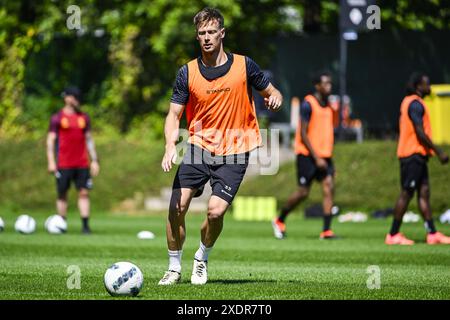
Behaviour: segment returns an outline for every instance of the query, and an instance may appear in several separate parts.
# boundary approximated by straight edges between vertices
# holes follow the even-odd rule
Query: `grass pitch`
[[[103,274],[112,263],[119,261],[130,261],[138,265],[144,273],[144,286],[139,296],[131,299],[450,299],[450,246],[429,246],[424,243],[425,232],[422,223],[404,224],[402,231],[418,243],[411,247],[387,247],[383,242],[391,220],[370,220],[365,223],[339,223],[334,220],[334,230],[344,238],[334,241],[322,241],[317,239],[321,226],[321,220],[305,220],[296,214],[288,218],[288,238],[281,241],[273,238],[270,223],[234,221],[231,215],[226,216],[224,231],[211,254],[209,264],[209,283],[200,287],[189,284],[193,257],[199,241],[199,229],[203,216],[191,215],[187,218],[187,240],[184,249],[182,283],[172,287],[158,287],[157,283],[167,268],[167,259],[165,233],[165,216],[137,217],[114,216],[102,213],[94,213],[91,223],[94,234],[86,237],[80,234],[80,222],[76,213],[70,213],[68,234],[58,236],[47,234],[42,227],[47,215],[40,213],[31,214],[37,219],[38,229],[34,235],[20,235],[13,230],[15,215],[2,213],[7,228],[0,234],[0,299],[124,299],[110,297],[103,285]],[[66,287],[71,274],[67,273],[69,265],[77,265],[81,272],[81,288],[71,290]],[[367,281],[371,275],[367,268],[372,265],[380,267],[380,289],[367,289]],[[150,230],[156,234],[156,240],[139,240],[135,235],[142,230]],[[450,234],[450,226],[437,223],[437,228]]]

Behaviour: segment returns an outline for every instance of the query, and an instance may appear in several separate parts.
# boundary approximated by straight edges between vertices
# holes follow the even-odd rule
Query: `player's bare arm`
[[[56,133],[53,132],[49,132],[47,136],[47,142],[46,140],[47,148],[47,152],[48,172],[53,174],[56,170],[55,150]]]
[[[165,149],[165,153],[162,161],[161,166],[164,172],[167,172],[171,170],[173,164],[176,160],[176,142],[178,138],[179,132],[179,122],[180,116],[184,108],[184,105],[174,103],[170,103],[169,111],[166,117],[164,130],[165,134],[165,142],[166,140]]]
[[[327,162],[322,158],[318,157],[316,152],[314,150],[308,137],[307,132],[309,124],[308,122],[302,120],[301,123],[301,137],[303,142],[310,153],[310,154],[316,163],[316,164],[319,168],[326,169],[327,167]]]
[[[268,109],[275,112],[280,110],[283,101],[283,97],[280,91],[274,87],[270,82],[266,89],[265,89],[259,92],[264,98],[265,103]]]
[[[423,124],[415,124],[414,127],[417,137],[421,144],[427,148],[432,150],[435,152],[439,159],[442,164],[444,164],[448,163],[449,159],[448,155],[444,152],[432,142],[432,140],[427,136],[423,127]]]
[[[90,165],[90,169],[91,173],[94,177],[98,175],[100,170],[97,153],[95,148],[95,144],[92,135],[90,131],[86,132],[86,143],[88,151],[91,161]]]

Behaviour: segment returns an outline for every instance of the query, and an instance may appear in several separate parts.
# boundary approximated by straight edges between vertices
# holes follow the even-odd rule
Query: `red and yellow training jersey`
[[[83,113],[77,113],[67,114],[61,111],[51,117],[49,131],[57,134],[57,165],[58,169],[81,168],[85,168],[89,167],[89,162],[86,141],[86,132],[90,130],[90,120],[87,114]]]

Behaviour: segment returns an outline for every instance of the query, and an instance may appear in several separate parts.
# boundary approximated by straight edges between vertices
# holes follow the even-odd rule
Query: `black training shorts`
[[[298,154],[296,159],[297,171],[297,181],[299,186],[305,186],[309,187],[314,179],[318,181],[322,181],[324,179],[328,176],[334,176],[335,169],[331,158],[324,158],[328,165],[326,169],[324,170],[318,168],[314,160],[311,156],[307,156]]]
[[[72,168],[70,169],[58,169],[55,173],[56,180],[57,184],[57,189],[58,197],[62,197],[65,196],[70,187],[72,181],[74,182],[77,190],[84,189],[92,189],[93,184],[90,176],[90,172],[88,168]]]
[[[196,196],[202,195],[204,185],[209,181],[212,188],[212,194],[217,196],[231,204],[236,195],[245,174],[248,165],[249,153],[229,156],[212,156],[209,154],[205,154],[204,150],[194,145],[188,145],[187,151],[177,171],[173,185],[173,189],[185,188],[198,189]]]
[[[412,192],[419,189],[423,185],[429,183],[428,164],[427,166],[428,157],[418,154],[412,154],[414,155],[404,158],[400,158],[400,167],[401,185],[402,189],[407,191]]]

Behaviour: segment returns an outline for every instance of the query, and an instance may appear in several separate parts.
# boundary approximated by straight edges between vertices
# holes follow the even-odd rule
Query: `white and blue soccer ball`
[[[0,231],[1,233],[4,229],[5,225],[3,220],[0,216]]]
[[[18,217],[15,223],[15,230],[20,233],[25,234],[29,234],[33,233],[36,229],[36,221],[31,216],[24,214]]]
[[[53,215],[49,217],[48,217],[46,221],[45,222],[45,229],[51,234],[61,234],[66,232],[67,230],[67,224],[66,220],[59,215]]]
[[[104,276],[104,284],[107,291],[113,296],[137,296],[142,288],[144,279],[141,270],[135,265],[129,262],[117,262],[107,269]]]

